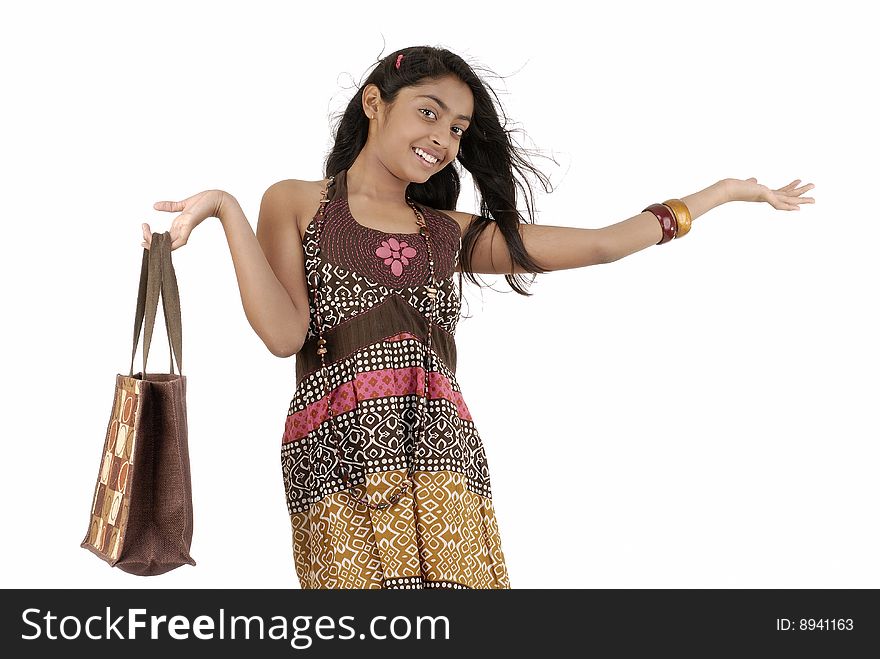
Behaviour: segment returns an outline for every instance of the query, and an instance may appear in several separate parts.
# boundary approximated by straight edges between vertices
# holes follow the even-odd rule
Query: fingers
[[[142,228],[144,239],[141,244],[142,247],[149,249],[152,241],[152,233],[148,224],[146,223],[142,223]],[[180,240],[175,237],[177,233],[173,226],[169,233],[172,239],[172,251],[183,244]]]
[[[156,210],[168,212],[177,212],[182,211],[185,207],[185,203],[181,201],[162,200],[154,203],[152,207]],[[142,225],[145,237],[145,241],[141,245],[147,249],[149,249],[151,242],[151,233],[147,224]],[[178,243],[172,242],[171,252],[182,245]],[[172,240],[174,240],[174,227],[172,227],[171,234]]]
[[[803,193],[809,190],[814,188],[815,186],[811,184],[806,185],[791,191],[787,191],[787,196],[794,198],[800,201],[805,201],[809,203],[814,203],[815,200],[812,198],[804,198],[800,197]]]
[[[778,210],[799,210],[799,206],[795,203],[793,203],[783,198],[777,198],[771,205]]]
[[[174,212],[182,210],[184,206],[183,202],[175,201],[159,201],[155,202],[153,206],[155,210]]]
[[[168,212],[179,212],[184,210],[186,205],[184,201],[161,200],[154,203],[152,207],[156,210]],[[149,249],[151,244],[152,235],[148,223],[142,223],[142,229],[144,236],[144,240],[141,244],[145,249]],[[172,226],[170,232],[172,240],[171,250],[174,250],[185,244],[185,241],[176,236],[177,230]]]
[[[781,206],[774,206],[779,209],[790,210],[800,210],[800,204],[805,203],[815,203],[815,198],[806,198],[786,196],[787,197],[780,197],[779,202]]]
[[[171,244],[171,252],[185,245],[187,241],[181,236],[175,237],[174,232],[170,232],[172,241]],[[145,224],[142,225],[145,237],[144,241],[141,242],[141,246],[149,251],[151,245],[152,234],[149,231],[149,226]]]
[[[815,186],[810,183],[793,190],[791,189],[802,181],[800,179],[796,179],[796,180],[784,187],[779,189],[780,192],[784,192],[792,194],[799,195],[806,191],[814,188]]]
[[[815,203],[815,199],[811,197],[804,197],[788,195],[777,195],[778,199],[779,198],[787,203]]]
[[[142,247],[149,250],[151,246],[151,234],[148,233],[147,225],[143,225],[146,236],[145,240],[141,244]],[[172,239],[171,247],[171,251],[175,250],[182,246],[185,242],[178,239]]]

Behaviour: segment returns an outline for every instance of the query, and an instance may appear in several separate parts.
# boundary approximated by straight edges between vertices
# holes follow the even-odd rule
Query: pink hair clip
[[[404,56],[404,54],[399,54],[397,59],[396,62],[395,68],[398,69],[400,68],[401,62]]]

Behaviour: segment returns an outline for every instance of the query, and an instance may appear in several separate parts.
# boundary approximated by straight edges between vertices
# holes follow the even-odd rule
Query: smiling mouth
[[[442,161],[439,159],[432,163],[426,160],[420,155],[416,151],[415,146],[411,150],[418,159],[428,167],[434,167]]]

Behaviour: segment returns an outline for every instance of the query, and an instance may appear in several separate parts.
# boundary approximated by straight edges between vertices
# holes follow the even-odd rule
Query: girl
[[[181,201],[157,201],[155,210],[177,213],[170,229],[173,250],[186,244],[193,229],[208,217],[219,217],[230,248],[247,319],[273,355],[296,356],[296,388],[282,433],[282,471],[292,528],[295,568],[302,588],[510,588],[510,584],[496,521],[484,448],[457,383],[454,333],[459,316],[463,273],[478,286],[474,273],[502,274],[516,292],[529,296],[516,277],[609,262],[687,234],[693,220],[726,201],[765,201],[780,210],[798,210],[812,184],[798,187],[799,179],[775,191],[752,180],[725,179],[691,195],[652,205],[623,222],[597,229],[541,226],[525,221],[517,209],[516,188],[532,192],[513,175],[528,170],[547,183],[511,143],[485,84],[462,58],[442,48],[414,47],[397,51],[379,62],[343,112],[321,181],[284,180],[270,186],[263,195],[256,235],[233,195],[219,190],[207,190]],[[481,198],[479,215],[455,211],[461,183],[455,161],[472,176]],[[143,224],[144,248],[150,248],[151,228]]]

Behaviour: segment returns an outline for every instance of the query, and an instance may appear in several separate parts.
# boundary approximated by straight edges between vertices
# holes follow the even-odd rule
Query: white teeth
[[[414,151],[420,156],[428,162],[434,165],[438,160],[438,159],[428,154],[419,148],[415,148]]]

